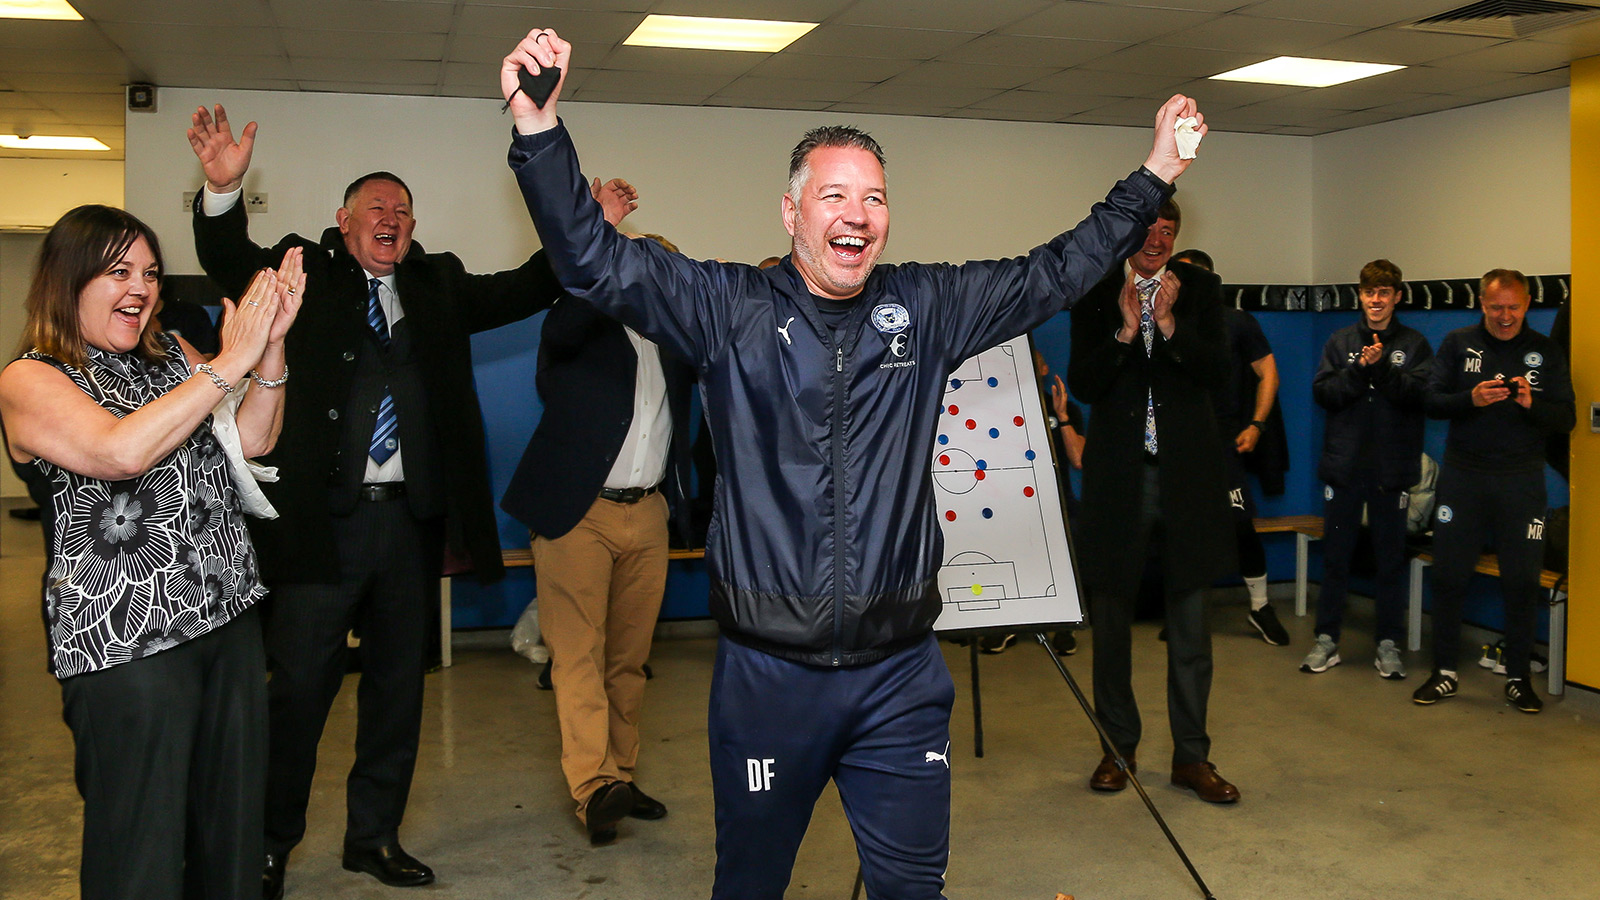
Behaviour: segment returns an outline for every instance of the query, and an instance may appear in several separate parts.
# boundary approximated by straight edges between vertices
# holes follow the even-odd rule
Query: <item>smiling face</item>
[[[1159,218],[1149,227],[1144,247],[1127,260],[1130,266],[1140,277],[1149,278],[1162,269],[1171,257],[1178,230],[1177,223],[1169,219]]]
[[[1359,300],[1366,326],[1374,331],[1384,331],[1392,319],[1400,294],[1395,288],[1387,286],[1364,286],[1359,289]]]
[[[373,179],[365,183],[335,215],[347,249],[364,269],[376,276],[390,275],[408,252],[415,224],[409,195],[405,188],[392,181]]]
[[[143,237],[138,237],[106,271],[88,282],[79,294],[78,311],[80,334],[86,343],[99,349],[115,353],[128,353],[138,347],[144,332],[155,312],[159,297],[160,268],[152,249]]]
[[[1485,328],[1496,340],[1509,340],[1521,332],[1529,305],[1528,291],[1511,281],[1493,281],[1481,290],[1481,305],[1484,315]]]
[[[784,225],[793,238],[793,260],[810,290],[817,295],[843,301],[860,293],[887,240],[889,223],[885,173],[873,153],[855,147],[818,147],[806,157],[806,174],[799,186],[783,196]]]

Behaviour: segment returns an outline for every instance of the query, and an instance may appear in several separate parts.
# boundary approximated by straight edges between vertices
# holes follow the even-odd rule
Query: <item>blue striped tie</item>
[[[392,395],[386,390],[379,406],[375,427],[369,446],[369,456],[380,465],[388,461],[398,449],[397,429],[398,423]],[[369,301],[367,313],[367,321],[381,349],[388,350],[391,344],[388,324],[380,302],[380,279],[372,278],[369,282]]]

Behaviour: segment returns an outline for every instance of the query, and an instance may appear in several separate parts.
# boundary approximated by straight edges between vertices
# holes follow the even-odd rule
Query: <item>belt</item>
[[[1159,460],[1158,455],[1147,452],[1144,452],[1143,458],[1146,465],[1154,466],[1159,464]]]
[[[366,483],[360,486],[358,493],[359,499],[369,501],[380,502],[398,499],[406,495],[406,490],[404,482],[384,482],[382,483]]]
[[[603,488],[598,495],[601,499],[623,504],[634,504],[655,493],[659,490],[659,485],[646,488],[632,487],[619,489],[615,488]]]

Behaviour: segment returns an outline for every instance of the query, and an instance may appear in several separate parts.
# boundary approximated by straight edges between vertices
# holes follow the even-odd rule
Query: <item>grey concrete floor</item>
[[[1217,898],[1473,898],[1477,900],[1600,898],[1600,701],[1581,689],[1553,699],[1539,717],[1520,714],[1502,703],[1499,678],[1474,666],[1465,671],[1462,696],[1429,709],[1409,703],[1425,664],[1412,656],[1412,678],[1396,683],[1379,680],[1370,665],[1370,632],[1359,618],[1345,638],[1346,664],[1316,677],[1296,671],[1310,638],[1308,621],[1285,615],[1295,646],[1270,648],[1249,632],[1240,595],[1219,591],[1216,599],[1216,678],[1210,711],[1215,763],[1244,793],[1234,807],[1212,807],[1167,785],[1163,653],[1152,624],[1136,627],[1136,690],[1145,704],[1147,738],[1140,757],[1147,789]],[[592,898],[694,898],[708,896],[715,857],[704,719],[714,641],[701,638],[657,642],[638,782],[672,809],[662,822],[625,822],[615,845],[591,850],[571,811],[561,774],[552,694],[535,690],[536,668],[505,649],[460,648],[454,668],[429,677],[421,757],[402,841],[440,873],[437,885],[403,892],[340,868],[344,775],[353,756],[354,684],[340,696],[325,737],[306,841],[290,858],[290,898]],[[1099,753],[1091,727],[1039,647],[1022,644],[982,662],[986,757],[974,759],[966,651],[950,645],[945,652],[959,687],[950,759],[955,771],[949,896],[958,900],[1051,900],[1058,890],[1084,900],[1201,897],[1134,792],[1102,797],[1085,786]],[[0,898],[75,898],[80,806],[72,782],[71,737],[60,719],[59,690],[45,670],[38,604],[40,557],[36,526],[0,520]],[[846,900],[857,866],[848,827],[831,788],[819,802],[789,890],[791,900]],[[1087,647],[1067,662],[1087,691],[1090,671]]]

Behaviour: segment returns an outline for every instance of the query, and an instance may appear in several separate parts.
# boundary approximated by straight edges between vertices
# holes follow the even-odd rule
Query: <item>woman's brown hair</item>
[[[143,237],[152,252],[159,274],[165,271],[158,238],[148,225],[124,210],[101,205],[83,205],[67,212],[53,225],[45,237],[26,302],[27,318],[19,352],[34,350],[81,369],[87,362],[88,348],[80,329],[79,304],[80,294],[91,281],[109,271],[138,239]],[[153,314],[134,353],[154,361],[165,354],[155,335],[160,331]]]

